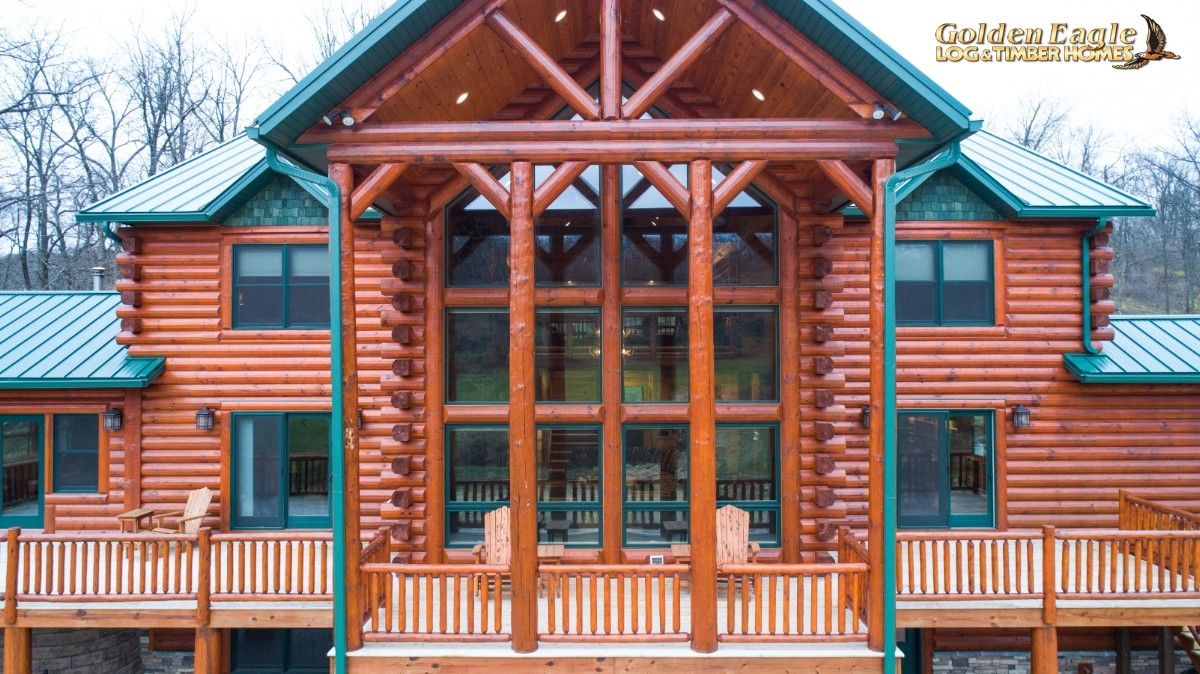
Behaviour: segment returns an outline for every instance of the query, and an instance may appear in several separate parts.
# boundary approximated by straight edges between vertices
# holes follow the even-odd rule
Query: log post
[[[868,357],[869,365],[869,408],[871,415],[877,422],[871,424],[868,433],[868,559],[869,566],[868,597],[868,646],[874,650],[882,650],[884,643],[884,600],[885,580],[884,571],[885,551],[884,530],[885,504],[884,434],[885,428],[884,407],[885,385],[884,355],[885,347],[885,223],[883,203],[884,182],[886,178],[877,163],[872,176],[873,198],[880,206],[872,210],[869,248],[868,329],[869,341]]]
[[[21,529],[16,527],[7,529],[6,548],[6,572],[5,583],[4,624],[9,627],[15,624],[17,616],[17,588],[19,564],[19,540]]]
[[[344,565],[347,626],[347,650],[356,650],[362,647],[359,560],[361,549],[360,524],[358,396],[356,296],[355,291],[355,236],[351,205],[354,183],[352,166],[344,163],[329,163],[329,177],[338,186],[340,195],[339,205],[341,234],[340,261],[342,272],[339,298],[342,306],[340,331],[342,340],[343,386],[340,404],[344,433],[340,449],[343,453],[345,558],[338,562]]]
[[[1058,648],[1056,627],[1051,626],[1045,626],[1031,628],[1031,674],[1058,674],[1059,670],[1058,663]]]
[[[8,674],[31,674],[32,668],[31,628],[9,626],[4,629],[3,658],[3,673]]]
[[[124,500],[123,507],[127,510],[139,509],[142,505],[141,484],[141,422],[142,394],[140,389],[130,389],[125,392],[124,418],[122,440],[122,447],[124,459]]]
[[[533,216],[534,177],[532,164],[524,161],[512,164],[510,196],[511,230],[510,337],[509,466],[511,517],[512,648],[517,652],[533,652],[537,647],[537,555],[535,381],[534,359],[536,310],[535,305],[535,238]]]
[[[1042,554],[1043,622],[1048,626],[1054,626],[1056,622],[1056,586],[1057,582],[1056,563],[1056,552],[1055,527],[1051,525],[1043,525]]]
[[[601,207],[602,227],[601,231],[602,299],[602,354],[619,354],[622,347],[621,268],[621,220],[619,198],[613,195],[620,195],[620,167],[612,165],[601,166],[602,191],[603,199]],[[622,445],[620,411],[623,390],[620,367],[609,367],[602,370],[602,396],[604,411],[602,431],[603,452],[602,466],[622,466]],[[623,521],[623,480],[619,470],[606,470],[602,476],[603,520],[603,542],[602,561],[609,564],[621,563]]]
[[[1115,629],[1115,654],[1116,658],[1115,667],[1115,674],[1133,674],[1131,658],[1131,649],[1129,629],[1124,627],[1120,627]]]
[[[780,332],[780,378],[781,426],[780,430],[782,475],[799,477],[801,470],[801,429],[800,406],[801,383],[800,366],[801,348],[799,331],[800,315],[797,268],[799,222],[795,216],[781,212],[779,219],[779,278],[781,297],[779,311],[780,326],[788,326]],[[781,511],[780,520],[782,549],[781,554],[783,563],[799,563],[801,559],[801,489],[791,488],[781,492]]]
[[[198,548],[198,575],[196,579],[196,587],[197,603],[196,614],[197,626],[206,627],[210,624],[211,608],[211,568],[212,564],[211,531],[208,527],[202,527],[198,532],[196,544]]]
[[[1159,674],[1173,674],[1176,672],[1175,663],[1175,642],[1172,628],[1168,627],[1160,627],[1158,631],[1158,670]]]
[[[445,509],[444,478],[444,382],[443,363],[445,314],[444,309],[443,237],[444,217],[441,211],[427,216],[425,227],[425,281],[426,285],[425,338],[426,359],[425,390],[426,453],[424,468],[426,476],[426,558],[428,563],[442,563],[444,555]]]
[[[607,120],[619,119],[621,115],[622,91],[621,64],[621,18],[619,0],[601,0],[601,18],[600,98],[601,118]]]
[[[200,627],[196,629],[194,652],[194,674],[220,674],[223,668],[222,663],[220,630],[209,627]]]
[[[710,161],[693,161],[690,166],[691,204],[688,232],[689,371],[690,471],[689,480],[692,601],[692,649],[702,653],[714,652],[717,648],[716,593],[717,576],[716,545],[715,372],[714,348],[712,203],[712,166]]]

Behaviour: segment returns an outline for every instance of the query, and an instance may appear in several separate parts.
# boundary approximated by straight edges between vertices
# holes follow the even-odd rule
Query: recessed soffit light
[[[555,17],[554,20],[555,23],[559,23],[563,21],[566,17],[568,13],[568,9],[564,9],[559,11]]]
[[[464,103],[469,97],[469,92],[465,91],[458,95],[456,100],[456,104],[460,105]]]
[[[764,102],[766,99],[765,94],[757,88],[753,88],[751,93],[757,101]]]
[[[651,10],[653,15],[657,20],[661,22],[665,22],[666,18],[663,12],[657,8],[654,8]]]

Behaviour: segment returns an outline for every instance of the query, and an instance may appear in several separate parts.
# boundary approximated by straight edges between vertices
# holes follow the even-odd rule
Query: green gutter
[[[102,223],[100,228],[103,235],[112,242],[118,246],[122,246],[122,240],[115,233],[112,229],[113,222],[106,222],[108,221]]]
[[[883,195],[884,205],[884,359],[883,365],[884,379],[883,421],[884,467],[883,569],[871,571],[883,573],[884,583],[883,601],[884,671],[889,674],[895,672],[896,630],[896,471],[897,402],[896,397],[896,332],[895,306],[896,228],[897,187],[901,182],[954,165],[960,157],[960,140],[981,128],[982,122],[970,122],[968,130],[951,141],[947,152],[929,162],[895,173],[885,180]]]
[[[1097,219],[1097,224],[1081,238],[1081,264],[1082,294],[1081,298],[1082,310],[1081,342],[1086,353],[1093,355],[1100,355],[1100,349],[1092,342],[1091,318],[1090,275],[1091,243],[1095,236],[1104,230],[1108,223],[1108,216],[1102,216]]]
[[[329,226],[330,303],[331,418],[330,423],[331,447],[340,446],[344,433],[343,416],[340,411],[342,398],[343,377],[341,321],[342,307],[340,294],[342,271],[340,261],[340,191],[337,185],[326,176],[294,167],[280,160],[274,147],[267,146],[267,162],[272,169],[296,180],[315,185],[326,198]],[[333,530],[334,674],[344,674],[347,666],[347,625],[345,561],[347,544],[344,525],[344,451],[331,451],[331,478],[330,499]]]

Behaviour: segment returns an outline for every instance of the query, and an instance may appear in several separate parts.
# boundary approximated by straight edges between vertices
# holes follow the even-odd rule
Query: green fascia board
[[[1083,353],[1063,354],[1065,367],[1081,382],[1087,384],[1200,384],[1200,373],[1138,373],[1102,371],[1097,362],[1104,359],[1105,355],[1094,355]]]
[[[188,212],[95,212],[80,212],[76,214],[76,221],[82,223],[101,223],[106,222],[129,223],[198,223],[202,224],[211,222],[209,215],[202,211],[192,211]]]
[[[74,378],[0,378],[0,389],[8,390],[37,389],[121,389],[146,388],[161,375],[165,368],[165,357],[132,357],[126,358],[124,365],[134,371],[128,376],[94,379]]]

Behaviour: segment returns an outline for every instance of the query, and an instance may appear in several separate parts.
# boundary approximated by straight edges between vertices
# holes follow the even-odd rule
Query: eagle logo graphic
[[[1166,42],[1165,33],[1160,25],[1147,15],[1141,14],[1148,26],[1147,45],[1146,51],[1136,53],[1133,59],[1111,66],[1116,69],[1139,69],[1151,62],[1166,59],[1179,59],[1180,56],[1170,51],[1165,50]]]

